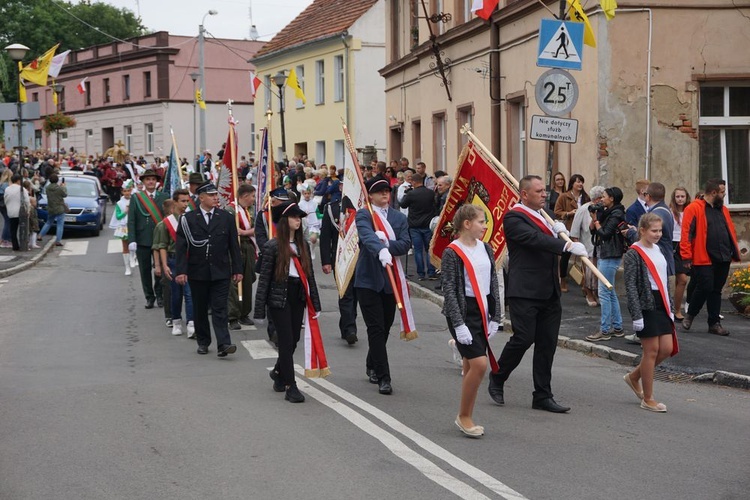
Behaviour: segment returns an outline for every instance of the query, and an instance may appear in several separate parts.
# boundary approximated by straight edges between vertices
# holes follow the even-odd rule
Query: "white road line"
[[[278,357],[277,351],[265,340],[244,340],[240,342],[246,348],[253,359],[274,359]]]
[[[348,420],[356,426],[379,441],[395,455],[410,465],[414,467],[426,477],[463,499],[490,499],[474,488],[444,471],[434,463],[411,449],[402,441],[392,434],[380,428],[362,415],[319,390],[304,382],[304,380],[298,379],[297,383],[306,393]],[[304,373],[300,366],[295,368],[297,372]]]
[[[496,493],[509,500],[528,500],[524,496],[488,474],[463,460],[400,422],[386,413],[324,379],[314,379],[313,382],[376,418],[394,430],[404,435],[426,451],[448,463],[454,468],[462,472]],[[302,376],[305,372],[299,367],[298,371]]]
[[[107,254],[122,253],[122,240],[118,239],[110,239],[112,240],[108,240],[108,245],[107,250]]]
[[[14,255],[9,255],[7,256],[0,256],[0,262],[8,262],[13,260],[17,257]]]
[[[64,247],[61,251],[60,256],[64,256],[68,257],[73,256],[85,256],[88,250],[89,242],[87,241],[71,241],[69,240],[64,243]]]

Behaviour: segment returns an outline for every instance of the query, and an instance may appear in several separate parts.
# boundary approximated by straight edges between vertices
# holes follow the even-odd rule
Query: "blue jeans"
[[[167,257],[167,263],[173,278],[174,279],[170,282],[171,298],[171,315],[173,320],[182,318],[181,314],[183,297],[185,302],[186,320],[188,322],[194,320],[193,313],[193,304],[191,292],[189,284],[180,285],[174,280],[176,265],[176,261],[174,257]]]
[[[434,276],[436,272],[436,268],[430,263],[428,253],[430,241],[432,237],[432,231],[428,228],[410,228],[409,230],[414,250],[414,256],[416,264],[417,272],[420,277],[425,277],[425,254],[427,254],[427,274],[430,276]]]
[[[597,268],[609,281],[612,285],[612,289],[608,290],[600,281],[598,288],[599,299],[601,306],[601,312],[600,331],[605,334],[609,332],[611,328],[618,330],[622,330],[622,317],[619,302],[614,288],[615,284],[615,277],[622,258],[615,258],[603,259],[599,258],[597,264]]]
[[[40,238],[46,235],[51,227],[53,220],[56,225],[56,241],[59,242],[62,240],[64,225],[64,214],[60,214],[53,216],[48,216],[47,220],[44,225],[39,234]]]

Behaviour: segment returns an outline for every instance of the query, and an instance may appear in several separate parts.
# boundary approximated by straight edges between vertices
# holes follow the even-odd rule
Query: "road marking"
[[[439,466],[408,447],[405,443],[389,432],[385,431],[356,411],[310,385],[303,380],[298,380],[297,384],[309,395],[345,418],[360,429],[379,441],[392,453],[410,465],[414,467],[427,478],[450,491],[459,497],[465,499],[490,499],[477,490],[443,470]],[[296,371],[301,374],[305,373],[301,367],[295,366]]]
[[[274,359],[278,357],[277,351],[265,340],[244,340],[240,342],[246,348],[253,359]]]
[[[7,256],[0,256],[0,262],[8,262],[13,260],[17,257],[14,255],[9,255]]]
[[[494,492],[509,500],[527,500],[524,496],[488,474],[463,460],[397,420],[391,416],[330,382],[324,379],[313,379],[312,381],[346,401],[359,408],[411,440],[424,450],[439,458]],[[298,367],[297,372],[303,375],[304,371]]]
[[[110,254],[118,253],[122,253],[122,240],[118,239],[112,239],[108,241],[107,253]]]
[[[88,241],[71,241],[69,240],[64,243],[63,249],[61,251],[60,256],[83,256],[87,254],[89,243]]]

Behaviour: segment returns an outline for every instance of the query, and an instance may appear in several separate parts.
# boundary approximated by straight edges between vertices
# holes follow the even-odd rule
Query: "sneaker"
[[[284,384],[280,380],[280,375],[278,371],[272,370],[269,373],[270,378],[273,380],[273,390],[276,392],[285,392],[285,388]]]
[[[188,321],[187,326],[187,337],[188,339],[192,339],[196,338],[195,331],[194,321]]]
[[[173,320],[171,319],[165,319],[165,323],[166,327],[171,328],[173,327]]]
[[[630,334],[632,335],[628,335],[624,336],[624,339],[630,343],[640,345],[642,341],[638,338],[636,334]]]
[[[175,319],[172,321],[173,323],[171,335],[176,336],[182,335],[182,320],[180,319]]]
[[[611,336],[621,338],[625,336],[624,330],[621,328],[619,329],[613,329]]]
[[[301,403],[305,401],[304,395],[300,392],[295,383],[289,386],[286,390],[285,400],[286,400],[292,403]]]
[[[229,330],[240,330],[243,328],[238,320],[233,320],[229,322],[228,326]]]
[[[591,342],[595,342],[609,340],[611,339],[611,337],[607,332],[606,334],[600,331],[599,331],[594,334],[586,337],[585,338],[586,340]]]

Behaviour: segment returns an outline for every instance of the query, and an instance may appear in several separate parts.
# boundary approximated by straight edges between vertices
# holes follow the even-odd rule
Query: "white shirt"
[[[214,214],[214,209],[207,211],[201,206],[200,209],[204,219],[207,225],[211,224],[210,223],[209,215],[210,213],[212,218]]]
[[[480,291],[485,297],[490,294],[491,268],[491,263],[482,241],[476,239],[476,245],[472,247],[465,245],[459,240],[455,240],[455,242],[465,254],[471,262],[475,272]],[[468,273],[465,273],[464,291],[466,296],[476,298]]]
[[[299,278],[299,274],[295,265],[293,261],[294,260],[290,258],[289,267],[289,277],[295,277]],[[290,242],[290,245],[293,251],[294,255],[298,254],[297,246],[294,242]]]
[[[679,213],[679,218],[673,218],[674,222],[672,240],[674,242],[680,242],[681,238],[681,228],[683,216],[683,213]]]
[[[656,269],[660,279],[664,287],[665,291],[668,290],[667,281],[667,263],[658,245],[654,244],[651,248],[647,248],[639,242],[633,243],[643,250],[653,263]],[[650,271],[648,274],[651,287],[652,290],[660,290]]]

